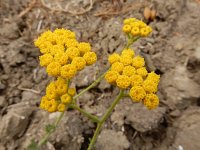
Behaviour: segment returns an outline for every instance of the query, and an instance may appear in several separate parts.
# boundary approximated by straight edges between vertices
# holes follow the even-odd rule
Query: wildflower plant
[[[93,149],[102,126],[120,100],[124,97],[128,95],[133,102],[139,102],[144,104],[148,110],[155,109],[159,104],[159,99],[156,93],[158,89],[157,87],[161,77],[154,72],[148,72],[145,66],[145,60],[141,55],[136,55],[134,50],[130,46],[137,40],[142,37],[146,37],[152,32],[152,28],[143,22],[134,18],[124,19],[124,24],[122,30],[128,38],[125,48],[119,53],[114,53],[109,56],[108,59],[110,66],[105,73],[99,76],[99,78],[86,88],[76,95],[76,88],[71,88],[71,79],[80,71],[86,67],[93,64],[97,61],[96,53],[91,51],[91,44],[84,42],[78,42],[76,39],[75,33],[66,29],[57,29],[53,32],[51,31],[47,31],[40,35],[35,42],[35,46],[39,48],[42,55],[39,58],[41,66],[46,68],[46,71],[49,76],[55,77],[55,79],[49,83],[46,88],[46,94],[41,98],[40,108],[50,113],[58,111],[60,115],[57,119],[54,124],[48,125],[46,128],[46,134],[40,142],[30,144],[29,148],[36,149],[40,148],[45,143],[52,132],[54,132],[57,126],[61,120],[67,108],[75,109],[77,110],[97,124],[97,127],[91,140],[88,149],[89,150]],[[95,86],[103,79],[104,79],[110,84],[119,88],[120,92],[106,112],[101,118],[87,112],[81,108],[76,103],[76,99],[84,93]]]

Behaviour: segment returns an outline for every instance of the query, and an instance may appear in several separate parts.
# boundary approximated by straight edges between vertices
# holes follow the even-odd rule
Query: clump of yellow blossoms
[[[127,89],[131,88],[129,94],[133,101],[139,102],[143,102],[146,107],[150,109],[152,109],[158,106],[159,102],[159,100],[155,93],[157,92],[157,87],[159,82],[160,76],[153,72],[149,73],[148,72],[145,67],[145,61],[143,57],[139,56],[133,56],[135,55],[134,50],[133,50],[129,48],[128,49],[124,49],[120,55],[116,53],[111,54],[108,59],[111,65],[111,69],[106,73],[105,78],[107,82],[113,85],[115,85],[122,89]]]
[[[121,54],[114,53],[109,56],[108,60],[111,65],[111,66],[110,70],[106,72],[105,78],[107,82],[113,85],[115,85],[122,89],[130,89],[129,94],[129,95],[133,101],[138,102],[143,102],[143,103],[148,109],[152,109],[157,107],[159,103],[159,99],[155,93],[157,92],[157,88],[160,78],[160,76],[153,72],[148,73],[147,69],[145,67],[145,61],[143,57],[139,56],[135,56],[135,54],[134,50],[129,48],[124,48],[126,49],[122,50]],[[147,25],[145,23],[134,18],[128,18],[130,19],[125,19],[124,22],[123,31],[128,34],[132,34],[127,36],[129,36],[129,38],[133,38],[137,36],[147,36],[151,33],[152,29]]]
[[[91,65],[95,63],[97,59],[97,57],[95,53],[91,51],[91,47],[89,43],[83,42],[78,42],[75,37],[75,33],[69,30],[63,29],[57,29],[53,32],[49,31],[44,32],[34,43],[40,50],[42,54],[39,58],[41,66],[46,67],[46,70],[49,75],[58,78],[49,84],[46,89],[46,95],[42,97],[40,107],[45,110],[49,112],[53,112],[58,111],[63,112],[66,108],[66,106],[70,104],[72,100],[72,97],[76,94],[75,89],[72,88],[68,88],[68,80],[73,78],[77,73],[85,68],[85,66]]]
[[[127,33],[129,35],[136,36],[134,37],[138,36],[145,37],[149,35],[152,31],[152,28],[144,23],[144,22],[139,20],[135,18],[129,18],[124,20],[123,32]]]

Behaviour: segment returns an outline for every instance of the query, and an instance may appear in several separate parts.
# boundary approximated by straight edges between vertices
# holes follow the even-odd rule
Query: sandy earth
[[[110,53],[118,52],[124,47],[125,41],[125,37],[121,31],[123,18],[134,17],[144,20],[143,11],[146,6],[156,10],[157,11],[156,18],[152,21],[148,23],[154,30],[151,36],[136,42],[134,48],[137,53],[143,53],[148,60],[148,64],[158,73],[161,75],[161,81],[159,87],[160,106],[156,109],[152,111],[147,110],[141,104],[137,104],[128,99],[124,99],[119,103],[109,119],[105,124],[96,144],[95,150],[196,150],[200,149],[200,108],[200,16],[200,0],[153,0],[149,1],[141,0],[123,0],[119,3],[115,0],[111,1],[101,0],[94,0],[92,6],[89,0],[77,0],[75,4],[73,0],[63,1],[43,0],[44,4],[39,1],[29,0],[18,1],[8,0],[1,0],[0,3],[0,150],[21,150],[25,149],[32,139],[39,140],[44,133],[44,127],[49,123],[53,122],[59,113],[50,114],[39,109],[38,107],[41,97],[45,92],[45,87],[51,79],[39,65],[38,60],[39,50],[32,45],[35,38],[44,31],[61,27],[70,29],[76,32],[79,41],[87,41],[91,43],[98,56],[98,62],[93,66],[88,68],[81,72],[74,80],[75,85],[78,91],[84,88],[88,85],[110,65],[107,62],[107,57]],[[96,126],[78,112],[70,109],[65,115],[61,123],[56,131],[51,137],[43,149],[48,150],[86,150],[90,138],[91,138]],[[91,113],[102,116],[106,109],[111,103],[118,92],[117,88],[112,87],[104,81],[97,86],[83,95],[78,101],[80,106]],[[58,9],[61,11],[54,11]]]

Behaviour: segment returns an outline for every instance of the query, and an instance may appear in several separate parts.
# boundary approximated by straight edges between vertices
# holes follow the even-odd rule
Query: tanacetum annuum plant
[[[102,126],[120,100],[127,95],[135,102],[141,102],[150,110],[156,108],[159,104],[159,100],[156,94],[158,88],[157,88],[160,78],[156,73],[147,71],[145,64],[145,59],[139,55],[135,55],[134,50],[130,46],[137,40],[142,37],[146,37],[152,32],[152,28],[143,22],[134,18],[124,19],[124,25],[122,29],[128,38],[125,48],[119,53],[114,53],[109,56],[108,59],[110,66],[105,73],[99,76],[99,78],[86,88],[77,94],[75,88],[71,88],[71,80],[79,71],[83,70],[86,66],[94,64],[97,60],[97,57],[95,53],[91,51],[91,47],[89,43],[83,42],[78,42],[75,37],[75,33],[66,29],[57,29],[54,31],[47,31],[40,35],[34,43],[39,48],[42,55],[39,58],[41,66],[46,68],[46,71],[49,76],[55,77],[55,79],[49,83],[46,88],[46,94],[41,98],[40,108],[50,113],[59,111],[60,115],[57,119],[54,124],[48,125],[46,128],[46,134],[38,143],[32,142],[29,146],[30,149],[39,149],[44,144],[45,144],[52,132],[54,132],[57,126],[61,120],[65,111],[69,108],[77,110],[97,124],[97,127],[88,147],[88,150],[93,149]],[[87,112],[81,108],[76,103],[76,98],[77,98],[100,82],[104,78],[109,83],[119,88],[120,92],[106,112],[101,118]]]

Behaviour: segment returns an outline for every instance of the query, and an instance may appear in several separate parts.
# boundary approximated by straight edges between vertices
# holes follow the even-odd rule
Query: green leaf
[[[56,128],[55,125],[50,124],[46,125],[46,128],[45,129],[47,133],[53,132],[55,129]]]
[[[27,150],[38,150],[38,146],[36,142],[33,140],[30,141],[32,142],[28,145]]]

